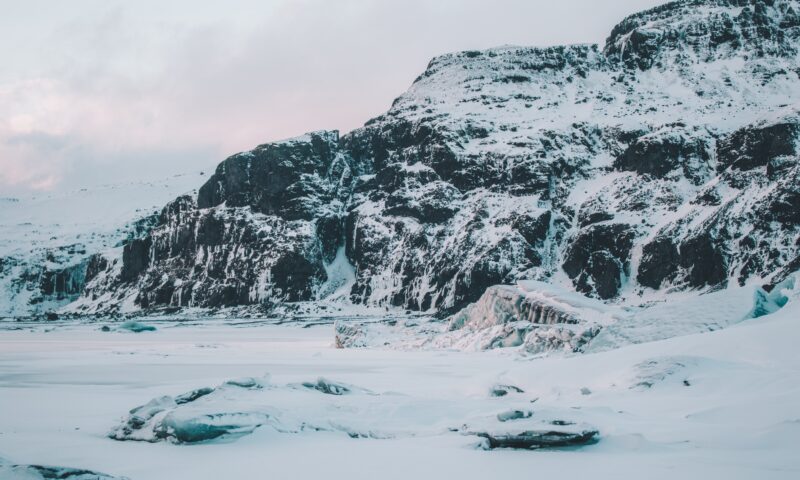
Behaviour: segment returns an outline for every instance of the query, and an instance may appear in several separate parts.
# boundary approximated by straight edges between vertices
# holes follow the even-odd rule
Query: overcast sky
[[[628,14],[663,2],[659,0],[234,0],[214,2],[202,0],[151,1],[79,0],[0,0],[0,196],[19,195],[123,181],[211,168],[228,155],[267,142],[318,129],[338,129],[344,133],[385,111],[423,70],[432,56],[452,51],[487,48],[507,44],[539,46],[603,42],[613,25]]]

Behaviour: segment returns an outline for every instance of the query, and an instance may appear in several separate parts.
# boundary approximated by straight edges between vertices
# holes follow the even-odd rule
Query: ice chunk
[[[147,331],[155,331],[156,327],[138,322],[134,321],[129,321],[122,323],[119,327],[119,329],[130,331],[136,333]]]
[[[231,437],[236,438],[250,433],[265,423],[269,419],[268,415],[261,413],[232,413],[206,414],[193,417],[184,417],[174,411],[165,416],[154,429],[155,439],[166,440],[176,443],[195,443],[204,442],[224,437]]]
[[[471,350],[480,350],[521,346],[530,353],[540,353],[555,350],[578,352],[599,332],[603,325],[613,323],[620,314],[615,307],[609,307],[599,301],[542,282],[524,281],[515,286],[499,285],[488,288],[481,298],[453,316],[448,325],[448,333],[443,334],[434,343],[439,346]]]
[[[580,325],[570,325],[544,326],[532,329],[527,335],[524,340],[523,345],[524,350],[529,353],[534,354],[544,353],[552,351],[581,352],[584,348],[592,339],[596,337],[601,330],[600,326],[596,324],[582,324]]]
[[[18,465],[0,464],[0,478],[7,480],[112,480],[127,480],[127,477],[118,477],[86,469],[54,466],[32,465]]]
[[[135,436],[136,432],[143,429],[155,416],[177,406],[176,400],[169,396],[163,396],[154,399],[143,405],[130,410],[128,418],[122,425],[110,432],[108,437],[117,440],[143,439]]]
[[[179,405],[189,403],[194,401],[215,391],[215,389],[210,387],[204,387],[180,395],[175,398],[175,403]]]
[[[494,397],[502,397],[507,395],[510,393],[524,393],[524,390],[518,387],[511,385],[505,385],[499,384],[492,387],[490,391],[490,395]]]
[[[244,377],[241,378],[229,380],[223,385],[238,387],[248,389],[260,389],[264,387],[264,383],[261,379],[257,379],[252,377]]]
[[[351,393],[351,388],[342,384],[329,381],[323,378],[319,378],[316,383],[308,382],[304,382],[302,385],[307,388],[319,391],[325,394],[334,395],[342,395]]]
[[[347,348],[362,347],[366,346],[366,333],[363,326],[350,323],[346,323],[339,321],[334,322],[335,340],[335,344],[336,348]]]
[[[530,418],[533,414],[533,412],[529,410],[510,410],[497,414],[498,421],[502,422],[506,422],[515,420],[524,419]]]

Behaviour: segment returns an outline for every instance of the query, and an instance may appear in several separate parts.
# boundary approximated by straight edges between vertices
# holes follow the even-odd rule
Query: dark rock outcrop
[[[577,290],[584,293],[596,292],[600,298],[608,299],[616,296],[622,284],[623,276],[629,275],[629,258],[635,234],[629,225],[623,224],[611,224],[607,225],[594,225],[582,230],[569,246],[563,266],[564,270],[572,279]]]
[[[620,170],[634,171],[640,174],[663,178],[677,169],[681,170],[680,175],[689,179],[694,183],[701,183],[706,179],[710,169],[711,147],[706,141],[703,134],[699,132],[686,131],[680,126],[669,126],[657,132],[637,138],[628,147],[614,162],[614,167]]]
[[[277,215],[288,220],[309,219],[314,216],[315,207],[332,200],[335,193],[324,179],[337,160],[338,132],[313,132],[305,138],[261,146],[249,152],[235,155],[227,159],[219,165],[216,171],[199,190],[197,204],[200,209],[215,207],[224,202],[228,207],[251,207],[253,211],[265,214]]]
[[[486,440],[485,448],[490,450],[499,448],[522,449],[560,448],[582,446],[594,443],[598,434],[597,430],[589,430],[577,432],[570,432],[550,430],[548,431],[526,431],[515,433],[494,434],[482,432],[476,435]]]
[[[643,254],[637,277],[640,284],[655,289],[661,288],[666,281],[676,284],[685,283],[688,287],[693,288],[724,286],[728,277],[728,268],[727,255],[713,235],[709,233],[704,233],[688,239],[676,246],[671,239],[666,237],[658,237],[643,247]]]
[[[800,136],[800,123],[785,123],[781,122],[761,128],[746,127],[721,140],[718,145],[719,169],[732,168],[739,170],[749,170],[760,167],[771,165],[769,173],[773,175],[784,167],[777,161],[779,157],[794,156],[798,154],[797,147]]]

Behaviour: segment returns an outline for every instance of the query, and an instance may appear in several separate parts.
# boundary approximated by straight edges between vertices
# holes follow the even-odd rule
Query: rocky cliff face
[[[85,312],[162,307],[260,305],[317,299],[343,290],[352,302],[450,313],[479,298],[489,286],[524,279],[542,280],[611,302],[640,302],[662,293],[688,289],[719,289],[733,283],[773,283],[800,266],[800,188],[798,158],[800,82],[798,1],[782,0],[691,0],[675,2],[629,17],[614,28],[605,46],[587,45],[545,48],[508,47],[439,56],[386,113],[340,139],[336,132],[319,132],[261,147],[226,159],[195,197],[181,197],[163,208],[153,229],[126,244],[121,255],[98,258],[82,297],[69,308]]]

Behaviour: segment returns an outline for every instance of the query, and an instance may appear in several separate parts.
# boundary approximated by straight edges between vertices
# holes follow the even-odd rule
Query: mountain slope
[[[555,284],[614,303],[643,303],[674,291],[719,289],[734,284],[771,284],[797,269],[800,216],[798,141],[800,3],[790,0],[693,0],[675,2],[628,17],[613,29],[605,46],[585,45],[544,48],[506,47],[438,56],[387,113],[339,139],[337,132],[320,132],[264,146],[226,159],[195,197],[181,197],[164,208],[152,230],[127,244],[121,254],[94,258],[100,267],[70,311],[89,312],[165,307],[271,306],[278,303],[320,299],[331,291],[349,291],[350,302],[449,313],[476,301],[490,285],[533,279]],[[342,281],[332,290],[330,276]]]
[[[105,251],[110,257],[120,252],[124,243],[148,231],[163,204],[181,193],[191,192],[205,178],[200,171],[151,181],[111,184],[60,193],[42,193],[35,196],[16,198],[0,198],[0,316],[21,316],[52,311],[77,299],[83,292],[87,275],[99,266],[89,267],[92,255]]]

